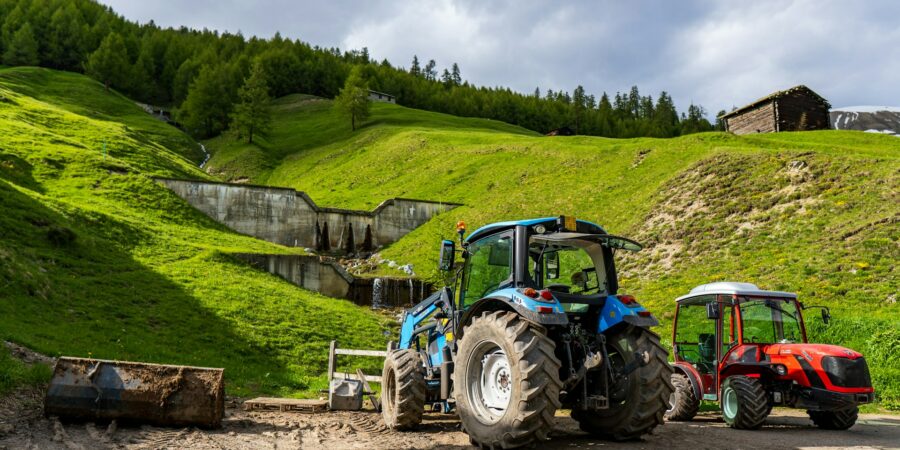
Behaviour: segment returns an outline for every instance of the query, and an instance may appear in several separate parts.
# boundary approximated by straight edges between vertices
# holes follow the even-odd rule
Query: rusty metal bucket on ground
[[[223,369],[165,365],[62,357],[57,361],[47,394],[44,407],[46,415],[85,420],[103,419],[107,420],[134,421],[164,426],[186,426],[193,425],[208,428],[218,428],[224,415],[224,390]]]

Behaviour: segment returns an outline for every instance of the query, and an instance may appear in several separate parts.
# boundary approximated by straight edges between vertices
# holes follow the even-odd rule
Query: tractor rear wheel
[[[844,430],[848,429],[854,425],[858,418],[858,407],[853,407],[848,409],[835,411],[807,411],[811,419],[815,425],[822,429],[833,430]]]
[[[691,421],[699,410],[700,402],[695,393],[692,384],[686,375],[677,372],[671,375],[671,379],[674,389],[670,397],[669,404],[669,408],[665,414],[665,418],[670,421]]]
[[[390,352],[385,361],[382,377],[382,414],[386,426],[393,430],[406,430],[414,428],[421,423],[426,396],[426,385],[420,355],[413,349],[402,349]]]
[[[757,429],[763,424],[770,410],[765,389],[757,379],[741,375],[727,377],[722,386],[721,408],[724,421],[732,428],[741,429]]]
[[[609,408],[604,410],[572,410],[571,417],[577,421],[583,431],[605,438],[616,440],[628,440],[637,439],[663,423],[663,416],[669,406],[669,399],[674,389],[670,380],[673,370],[667,361],[667,351],[662,347],[656,334],[641,327],[630,327],[608,338],[608,354],[613,371],[619,370],[640,357],[643,361],[634,371],[610,382]]]
[[[523,320],[515,313],[503,311],[487,312],[474,319],[465,329],[458,348],[453,377],[455,398],[463,429],[468,434],[473,445],[489,448],[513,448],[546,440],[553,426],[555,410],[560,407],[559,394],[561,387],[559,376],[560,361],[554,355],[555,344],[547,337],[542,329]]]

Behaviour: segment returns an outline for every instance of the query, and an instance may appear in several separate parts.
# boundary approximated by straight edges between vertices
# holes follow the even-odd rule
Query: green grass
[[[313,96],[294,94],[275,100],[272,106],[272,126],[270,132],[263,136],[255,138],[254,144],[250,145],[226,135],[211,140],[206,144],[217,149],[209,164],[213,171],[229,180],[249,178],[262,185],[284,158],[301,151],[344,145],[357,141],[357,133],[352,132],[348,121],[332,108],[332,101]],[[369,121],[363,124],[360,130],[378,130],[373,139],[377,139],[381,132],[401,132],[422,126],[464,131],[468,132],[473,130],[506,134],[537,135],[532,131],[493,120],[459,117],[446,114],[409,109],[386,103],[373,103],[371,109],[372,115]]]
[[[39,385],[48,381],[51,375],[51,368],[45,365],[39,364],[27,365],[11,356],[9,351],[6,346],[0,343],[0,396],[7,394],[16,387],[34,385]]]
[[[722,280],[751,281],[764,288],[797,291],[805,303],[831,305],[834,321],[826,328],[814,313],[808,317],[811,340],[844,345],[871,355],[883,354],[895,345],[880,332],[897,332],[900,315],[897,263],[900,259],[900,138],[847,131],[785,133],[740,137],[722,133],[709,133],[670,139],[610,139],[591,137],[544,137],[517,130],[474,126],[462,129],[454,122],[437,120],[430,114],[393,105],[376,105],[368,125],[353,134],[325,100],[309,101],[309,97],[289,97],[278,101],[275,131],[257,147],[220,138],[207,143],[214,154],[210,166],[231,178],[290,187],[307,192],[321,205],[366,209],[391,196],[458,202],[466,205],[439,216],[381,252],[386,259],[413,264],[417,273],[436,281],[440,276],[435,269],[439,239],[454,237],[455,221],[465,220],[471,230],[493,221],[570,214],[600,223],[613,233],[635,237],[648,246],[642,253],[619,260],[622,290],[635,294],[663,320],[659,332],[670,342],[674,298],[703,283]],[[886,406],[900,409],[900,361],[870,356],[875,385]]]
[[[335,339],[352,348],[383,348],[390,321],[366,309],[301,290],[279,278],[248,267],[228,255],[235,252],[295,253],[300,252],[233,233],[190,207],[150,177],[156,176],[209,178],[195,166],[200,157],[197,144],[176,129],[152,118],[124,97],[83,76],[34,68],[0,69],[0,338],[18,342],[44,354],[224,367],[228,392],[240,395],[259,392],[287,395],[314,395],[323,387],[328,340]],[[15,383],[28,379],[6,362],[0,363],[0,376]]]

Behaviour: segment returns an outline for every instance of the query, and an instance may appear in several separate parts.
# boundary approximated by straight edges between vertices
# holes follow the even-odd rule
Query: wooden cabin
[[[738,135],[787,131],[800,131],[830,129],[831,125],[829,111],[831,106],[827,100],[805,86],[799,85],[786,90],[776,92],[730,112],[719,117],[724,121],[726,130]]]

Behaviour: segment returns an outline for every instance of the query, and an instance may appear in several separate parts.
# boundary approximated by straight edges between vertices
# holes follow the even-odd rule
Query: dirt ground
[[[390,432],[384,427],[380,414],[373,411],[313,413],[242,411],[239,400],[231,399],[227,402],[226,416],[220,429],[166,428],[105,423],[66,422],[43,416],[44,389],[26,388],[0,398],[0,450],[25,449],[301,449],[470,449],[468,436],[459,431],[459,422],[453,415],[427,414],[421,427],[415,432]],[[703,413],[690,423],[668,422],[640,441],[619,443],[596,439],[580,431],[576,423],[562,412],[558,413],[551,441],[540,444],[539,448],[567,449],[626,448],[638,449],[653,448],[700,450],[710,448],[746,449],[817,448],[900,449],[900,416],[880,415],[862,415],[857,425],[846,431],[826,431],[815,428],[802,410],[774,409],[761,431],[732,430],[726,427],[717,414]],[[52,364],[54,360],[6,342],[14,355],[27,363],[39,362]]]
[[[161,428],[149,426],[119,426],[115,423],[65,423],[53,418],[44,418],[41,408],[43,393],[38,389],[18,391],[0,400],[0,449],[180,449],[185,448],[208,449],[468,449],[468,436],[458,430],[458,421],[451,415],[429,414],[420,430],[392,433],[385,429],[377,412],[353,412],[307,413],[242,411],[236,402],[230,402],[221,430],[203,430],[192,428]],[[900,416],[863,415],[857,425],[845,432],[827,431],[815,429],[802,411],[776,409],[761,431],[742,431],[728,429],[716,414],[706,413],[689,423],[666,423],[641,441],[618,443],[595,439],[579,431],[576,422],[559,413],[552,440],[539,446],[543,448],[635,448],[697,449],[712,448],[748,449],[756,448],[900,448]]]

